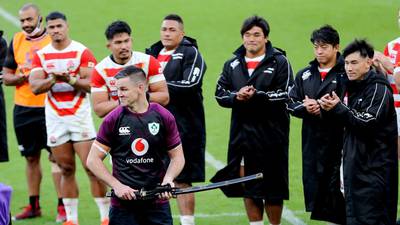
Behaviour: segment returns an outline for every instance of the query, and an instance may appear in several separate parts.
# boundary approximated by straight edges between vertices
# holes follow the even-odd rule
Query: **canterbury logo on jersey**
[[[362,112],[352,111],[353,114],[355,114],[355,116],[361,119],[365,120],[369,120],[374,118],[372,114],[366,112]]]
[[[303,71],[302,78],[304,80],[308,79],[311,75],[311,72],[308,70],[304,72]]]
[[[231,68],[234,69],[235,69],[236,66],[240,63],[238,59],[235,59],[234,61],[230,63]]]
[[[126,135],[130,135],[130,127],[120,127],[119,130],[119,135],[121,136]]]

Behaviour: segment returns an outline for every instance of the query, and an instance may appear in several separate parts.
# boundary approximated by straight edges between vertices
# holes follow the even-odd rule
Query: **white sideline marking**
[[[20,23],[19,19],[11,14],[1,7],[0,8],[0,15],[5,19],[11,23],[15,26],[19,28],[20,27]]]
[[[296,217],[292,211],[285,207],[284,206],[283,213],[283,218],[290,223],[296,225],[306,225],[302,220]],[[241,213],[228,213],[212,214],[208,214],[196,213],[195,216],[201,218],[223,217],[235,217],[244,216],[247,214]],[[0,16],[1,16],[15,26],[19,28],[20,27],[20,23],[18,18],[9,13],[4,9],[0,6]],[[222,169],[225,165],[224,163],[218,160],[207,151],[206,151],[205,155],[207,163],[208,163],[216,169],[218,170]],[[179,217],[178,215],[174,215],[175,218]]]
[[[205,158],[207,163],[208,163],[213,167],[218,170],[219,170],[226,166],[225,165],[224,163],[218,160],[207,151],[205,153]]]
[[[195,217],[198,218],[207,218],[226,217],[242,217],[247,215],[244,213],[225,213],[211,214],[195,213]],[[289,223],[299,225],[305,225],[305,223],[299,219],[289,220],[286,218],[285,218]],[[288,217],[287,213],[288,214],[293,212],[291,211],[285,207],[284,206],[283,217],[285,217],[285,213]],[[173,215],[173,218],[179,218],[179,215]],[[290,215],[289,217],[294,217],[294,215]]]
[[[291,224],[298,225],[306,225],[302,220],[295,216],[295,214],[291,210],[286,207],[284,207],[282,215],[283,218]],[[205,153],[206,162],[210,164],[213,167],[218,170],[222,169],[225,166],[224,163],[218,160],[214,157],[207,151]],[[234,215],[237,216],[242,215],[246,215],[244,214],[235,213],[231,214],[227,214],[226,216]],[[219,216],[223,216],[224,212],[223,214],[216,214],[215,218],[216,217]],[[199,214],[202,215],[207,215],[205,214]],[[214,217],[210,215],[209,217]],[[196,216],[198,215],[197,213]]]
[[[299,218],[295,216],[294,212],[289,209],[288,208],[284,206],[282,216],[285,220],[292,224],[297,225],[306,225],[306,223],[304,222]]]

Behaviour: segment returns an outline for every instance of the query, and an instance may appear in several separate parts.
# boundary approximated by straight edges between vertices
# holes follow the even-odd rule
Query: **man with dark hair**
[[[29,205],[25,207],[22,212],[17,214],[13,219],[19,220],[41,216],[41,211],[39,198],[40,194],[40,186],[42,177],[42,173],[40,163],[41,149],[47,149],[50,153],[50,150],[46,143],[47,138],[45,124],[45,109],[44,111],[45,94],[38,95],[34,95],[30,89],[28,79],[32,65],[33,54],[40,49],[50,43],[50,38],[47,34],[45,28],[42,24],[42,18],[39,9],[36,5],[28,3],[21,7],[19,11],[19,18],[22,31],[16,33],[11,41],[3,68],[4,76],[4,84],[8,86],[15,86],[14,102],[15,104],[13,115],[14,127],[19,149],[22,156],[26,157],[26,174],[29,198]],[[61,171],[50,154],[49,158],[51,162],[51,170],[54,183],[58,198],[56,222],[61,222],[65,220],[65,212],[61,196],[60,186],[61,178]]]
[[[9,161],[8,153],[7,136],[6,116],[5,103],[3,91],[2,86],[3,80],[3,76],[2,69],[7,53],[7,45],[6,41],[2,36],[4,31],[0,31],[0,133],[3,134],[0,138],[0,162],[5,162]]]
[[[184,169],[175,180],[176,186],[181,188],[190,187],[193,182],[204,182],[205,178],[205,144],[206,138],[204,109],[203,105],[202,84],[203,76],[206,70],[206,66],[201,54],[199,53],[196,40],[186,36],[184,32],[184,26],[182,18],[175,14],[170,14],[164,18],[161,25],[160,36],[161,40],[151,46],[145,52],[157,58],[162,66],[164,75],[167,81],[170,98],[170,102],[166,107],[176,118],[181,139],[186,163]],[[176,196],[180,215],[180,225],[195,225],[194,218],[195,200],[194,193]]]
[[[252,16],[244,21],[241,31],[243,45],[234,52],[235,56],[226,62],[217,83],[215,100],[223,107],[232,108],[232,113],[228,154],[228,165],[214,176],[213,181],[223,180],[229,178],[263,172],[264,178],[262,182],[252,182],[244,184],[244,193],[231,193],[231,196],[243,196],[246,210],[251,225],[263,225],[263,214],[264,208],[271,224],[280,224],[283,205],[283,201],[289,198],[288,178],[289,115],[286,109],[286,104],[288,100],[288,88],[292,81],[292,70],[289,62],[282,51],[274,48],[268,38],[269,26],[266,20],[257,16]]]
[[[87,165],[93,173],[113,189],[116,196],[111,198],[112,206],[110,210],[110,225],[172,225],[172,217],[168,200],[172,193],[162,193],[162,199],[152,200],[137,200],[134,193],[142,188],[150,189],[155,188],[158,184],[175,186],[173,181],[183,168],[185,162],[179,135],[174,117],[170,112],[157,103],[149,103],[146,98],[147,84],[146,74],[142,69],[131,66],[127,66],[115,76],[118,95],[121,105],[108,114],[101,125],[96,139],[91,148],[87,162]],[[109,153],[112,157],[113,163],[112,174],[108,171],[102,161]],[[165,157],[169,158],[169,164],[165,166]]]
[[[91,89],[94,112],[100,117],[103,117],[119,105],[118,100],[116,87],[115,85],[116,81],[114,77],[117,73],[125,67],[131,65],[142,68],[145,72],[149,83],[149,90],[146,95],[149,100],[153,102],[157,102],[163,105],[167,104],[169,100],[168,89],[162,70],[158,61],[153,57],[140,52],[132,51],[132,46],[131,29],[127,23],[123,21],[115,21],[108,26],[105,33],[107,40],[107,47],[111,52],[112,54],[104,59],[94,68],[91,83]]]
[[[311,218],[318,220],[329,221],[334,223],[343,224],[345,219],[344,199],[340,191],[340,170],[343,131],[343,124],[335,120],[327,119],[321,117],[320,107],[317,101],[321,97],[334,91],[341,96],[343,91],[341,88],[347,79],[344,69],[344,61],[339,52],[339,44],[340,40],[338,32],[332,26],[326,25],[313,31],[310,40],[314,47],[314,52],[315,58],[308,66],[297,73],[294,84],[289,93],[291,100],[288,106],[289,112],[293,115],[303,120],[302,129],[302,150],[303,186],[306,211],[311,212]]]
[[[335,92],[323,96],[318,101],[322,109],[322,115],[337,121],[344,123],[345,128],[343,150],[343,161],[342,161],[344,189],[342,189],[346,205],[346,224],[396,224],[398,189],[397,130],[397,123],[393,97],[390,86],[385,76],[372,69],[374,52],[373,47],[364,40],[355,40],[342,51],[345,62],[345,68],[349,81],[345,86],[347,98],[342,102]]]
[[[91,114],[91,108],[88,95],[90,88],[90,77],[93,69],[96,63],[96,60],[90,50],[81,43],[71,40],[68,34],[69,29],[65,15],[59,12],[52,12],[46,18],[47,26],[47,30],[51,39],[51,43],[35,53],[32,64],[31,74],[29,78],[31,88],[34,94],[47,93],[47,98],[45,107],[46,115],[46,126],[48,137],[47,143],[51,148],[54,157],[62,172],[61,189],[66,212],[67,221],[64,225],[69,225],[78,224],[78,188],[75,176],[75,153],[77,154],[84,166],[90,180],[92,194],[99,209],[102,224],[108,224],[108,219],[109,199],[105,197],[106,190],[106,186],[91,173],[85,165],[86,159],[96,134]]]

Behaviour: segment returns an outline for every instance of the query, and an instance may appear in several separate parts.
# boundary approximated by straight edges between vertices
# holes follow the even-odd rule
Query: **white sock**
[[[110,206],[110,199],[106,197],[102,197],[104,198],[94,198],[95,201],[98,207],[100,214],[101,221],[105,220],[103,219],[108,219],[108,215]]]
[[[194,216],[192,215],[181,215],[180,217],[180,221],[181,225],[195,225]]]
[[[66,213],[67,221],[71,221],[75,224],[78,224],[78,198],[63,198],[63,201]]]
[[[263,220],[259,221],[254,221],[250,222],[250,225],[264,225],[264,224]]]

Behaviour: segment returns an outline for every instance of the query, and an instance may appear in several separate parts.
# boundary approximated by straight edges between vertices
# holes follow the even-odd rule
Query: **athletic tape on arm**
[[[93,143],[93,146],[100,152],[104,153],[106,157],[109,153],[105,150],[105,149],[95,143]]]

